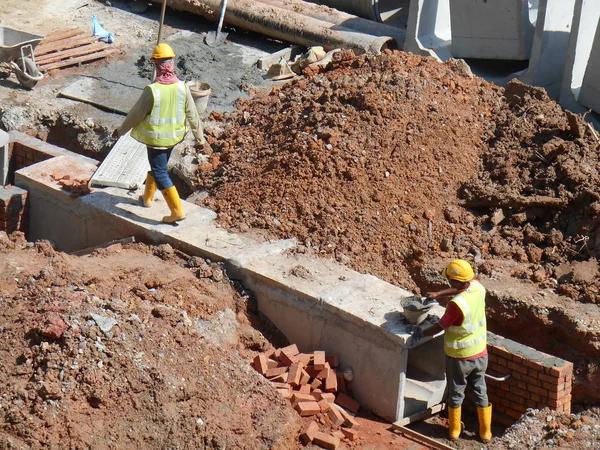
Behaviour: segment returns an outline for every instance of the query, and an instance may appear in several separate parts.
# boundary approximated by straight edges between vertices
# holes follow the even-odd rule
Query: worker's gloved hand
[[[115,138],[119,138],[119,134],[117,129],[115,129],[112,134],[112,137]]]
[[[212,148],[206,139],[203,143],[197,142],[195,146],[196,150],[204,154],[205,155],[209,156],[213,154],[213,152]]]
[[[419,326],[413,326],[409,331],[410,334],[411,332],[411,336],[410,343],[409,341],[410,346],[414,346],[423,336],[423,328]]]

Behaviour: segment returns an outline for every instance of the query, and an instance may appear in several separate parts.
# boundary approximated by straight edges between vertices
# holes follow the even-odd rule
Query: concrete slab
[[[60,95],[67,98],[91,104],[100,108],[108,111],[126,115],[144,90],[137,87],[131,86],[101,78],[85,77],[81,77],[65,88],[61,90]]]
[[[540,0],[532,49],[528,68],[524,72],[510,76],[506,81],[517,78],[524,83],[545,88],[549,96],[554,99],[559,99],[564,68],[567,58],[567,54],[575,4],[575,0]]]
[[[450,51],[452,37],[450,17],[450,0],[414,0],[410,1],[406,38],[404,46],[404,50],[423,56],[428,56],[433,57],[441,61],[445,61],[453,57]]]
[[[451,31],[451,53],[456,58],[471,58],[517,60],[525,60],[529,58],[533,40],[534,26],[529,19],[529,4],[527,0],[484,1],[480,0],[451,0],[450,5]]]
[[[594,38],[600,17],[600,3],[596,0],[576,0],[575,4],[567,54],[560,94],[559,103],[565,108],[577,113],[583,113],[587,110],[578,102],[581,88],[594,42]]]

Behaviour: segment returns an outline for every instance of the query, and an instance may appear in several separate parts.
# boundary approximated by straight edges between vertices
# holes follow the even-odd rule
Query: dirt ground
[[[212,50],[202,43],[202,33],[215,28],[213,23],[169,11],[164,34],[180,57],[177,72],[181,78],[206,80],[214,87],[206,120],[208,138],[216,152],[197,175],[208,196],[198,202],[217,211],[222,225],[242,231],[252,228],[273,237],[293,237],[301,243],[299,251],[319,254],[420,293],[440,286],[439,270],[450,257],[471,259],[484,283],[493,290],[488,299],[489,327],[493,332],[575,362],[574,415],[563,416],[547,411],[532,411],[505,434],[498,428],[490,448],[593,448],[600,440],[600,419],[594,406],[600,404],[600,284],[598,280],[598,142],[579,116],[572,120],[541,91],[515,83],[506,91],[470,74],[460,62],[441,63],[400,52],[361,58],[346,52],[324,71],[313,70],[290,82],[276,85],[273,91],[251,62],[287,45],[231,29],[226,46]],[[46,243],[28,244],[15,237],[12,243],[3,238],[3,299],[7,304],[2,327],[6,334],[3,382],[9,386],[0,405],[5,412],[2,436],[6,448],[294,448],[300,423],[294,412],[246,367],[254,352],[281,338],[253,315],[247,292],[230,283],[215,264],[188,259],[169,248],[127,247],[80,259],[52,251]],[[1,25],[41,34],[72,26],[90,30],[93,14],[115,36],[120,53],[109,60],[51,73],[32,91],[20,90],[13,75],[0,69],[0,127],[24,131],[100,160],[112,146],[110,134],[123,117],[57,96],[61,89],[79,76],[98,76],[140,87],[149,82],[147,58],[155,40],[159,7],[134,15],[128,2],[68,0],[2,0]],[[389,425],[366,413],[357,448],[409,448],[411,444],[389,431]],[[420,432],[445,440],[445,418],[437,417],[417,425]],[[118,335],[100,331],[92,313],[117,320]],[[470,418],[467,439],[452,446],[465,449],[481,448],[475,437],[476,420]],[[58,318],[68,327],[56,342],[42,332]],[[214,323],[226,327],[231,333],[216,333]],[[277,407],[266,414],[267,403]]]

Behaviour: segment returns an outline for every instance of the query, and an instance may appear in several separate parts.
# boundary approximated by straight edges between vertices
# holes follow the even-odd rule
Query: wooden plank
[[[85,33],[85,31],[78,29],[63,29],[52,33],[44,38],[44,40],[38,46],[43,46],[56,41],[80,35]]]
[[[108,243],[102,244],[88,248],[77,251],[71,252],[70,255],[81,256],[85,256],[90,254],[96,250],[108,248],[114,245],[131,243],[135,243],[135,237],[131,236],[131,237],[124,238],[112,241]]]
[[[47,46],[41,48],[41,50],[39,45],[35,50],[34,55],[36,56],[36,60],[44,56],[53,52],[74,48],[83,45],[85,45],[96,42],[98,41],[98,37],[90,36],[82,36],[80,37],[76,37],[74,38],[61,40]]]
[[[421,412],[408,417],[402,419],[392,424],[392,427],[403,427],[411,423],[421,420],[425,419],[444,410],[446,406],[446,403],[441,403]]]
[[[403,427],[394,427],[393,431],[398,432],[407,438],[435,450],[454,450],[454,448],[446,445],[440,442],[428,437],[413,430]]]
[[[92,53],[102,50],[106,48],[110,48],[110,46],[103,42],[98,42],[93,44],[81,46],[68,50],[53,53],[40,58],[36,58],[37,65],[42,65],[60,61],[69,58],[86,55]]]
[[[37,66],[39,70],[47,72],[54,69],[72,66],[75,65],[86,62],[88,62],[103,58],[117,51],[117,49],[110,48],[96,53],[92,54],[55,63],[42,66]]]

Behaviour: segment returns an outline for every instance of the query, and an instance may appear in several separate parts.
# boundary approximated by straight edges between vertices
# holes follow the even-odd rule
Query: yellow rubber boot
[[[151,173],[148,172],[145,183],[145,189],[142,198],[142,202],[144,207],[150,207],[153,201],[154,197],[157,187],[156,183]]]
[[[481,439],[484,443],[488,443],[491,439],[492,435],[491,430],[492,408],[492,404],[489,404],[489,406],[485,408],[477,408],[479,424],[479,434]]]
[[[181,220],[185,219],[186,215],[183,209],[182,204],[175,186],[170,187],[161,191],[171,212],[171,215],[163,217],[162,222],[169,223],[175,223]]]
[[[456,408],[448,407],[449,431],[449,437],[451,440],[455,440],[459,438],[461,431],[462,427],[461,418],[461,407]]]

